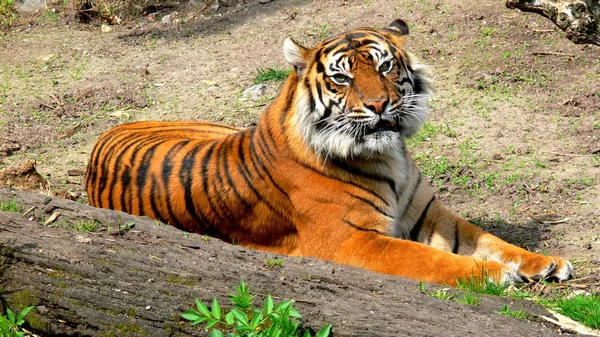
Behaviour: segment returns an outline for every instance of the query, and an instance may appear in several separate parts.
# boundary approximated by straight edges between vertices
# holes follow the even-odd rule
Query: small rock
[[[112,31],[112,29],[109,25],[105,24],[102,24],[101,27],[101,32],[104,33],[108,33]]]
[[[255,85],[254,85],[245,89],[242,95],[244,97],[250,97],[254,99],[258,98],[266,94],[266,85],[262,83],[259,84]]]
[[[69,169],[67,172],[68,175],[71,176],[81,176],[85,175],[85,170],[81,169]]]

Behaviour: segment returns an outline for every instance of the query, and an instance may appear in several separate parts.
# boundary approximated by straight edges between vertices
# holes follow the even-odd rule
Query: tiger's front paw
[[[505,263],[510,266],[526,281],[534,281],[547,280],[559,282],[565,281],[574,278],[574,274],[572,264],[568,261],[562,258],[554,256],[545,256],[537,254],[530,254],[532,255],[522,259],[520,263],[509,262]]]

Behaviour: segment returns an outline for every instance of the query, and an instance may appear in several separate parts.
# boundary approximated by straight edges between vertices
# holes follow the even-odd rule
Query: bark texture
[[[533,12],[541,15],[549,19],[565,32],[567,38],[578,44],[591,44],[600,45],[600,2],[597,0],[564,0],[560,1],[552,0],[506,0],[506,7],[513,9],[517,8],[525,12]]]
[[[147,218],[96,208],[66,200],[32,193],[0,188],[0,201],[14,201],[24,206],[20,213],[0,211],[0,250],[2,303],[18,311],[31,304],[38,307],[26,317],[28,328],[44,336],[208,336],[207,332],[180,319],[180,313],[192,307],[194,297],[209,303],[215,295],[225,309],[230,307],[227,297],[242,278],[256,295],[255,304],[259,305],[268,292],[278,300],[294,299],[303,323],[316,329],[327,323],[332,323],[335,336],[557,336],[555,327],[544,326],[540,322],[520,320],[494,313],[506,304],[513,309],[524,309],[533,314],[543,312],[541,308],[530,302],[490,297],[484,297],[479,307],[439,299],[420,293],[417,282],[308,258],[293,258],[255,251],[198,235],[185,233]],[[284,261],[282,268],[268,268],[265,259],[280,258]],[[80,232],[73,228],[88,225],[93,221],[98,225],[93,232]],[[428,285],[430,293],[437,287]]]

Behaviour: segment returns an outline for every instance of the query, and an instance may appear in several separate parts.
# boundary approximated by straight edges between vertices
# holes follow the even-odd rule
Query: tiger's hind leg
[[[476,259],[499,262],[510,267],[525,281],[553,280],[560,282],[573,278],[573,269],[570,262],[560,257],[543,255],[534,253],[508,243],[459,217],[443,206],[439,200],[433,200],[428,210],[420,232],[416,241],[421,242],[442,250],[450,251],[456,254],[472,256]]]

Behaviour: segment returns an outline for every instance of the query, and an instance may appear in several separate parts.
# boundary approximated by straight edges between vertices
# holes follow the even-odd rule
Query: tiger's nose
[[[376,100],[370,100],[370,101],[366,103],[367,108],[378,114],[382,114],[385,109],[389,101],[390,100],[386,97],[387,98],[383,98]]]

